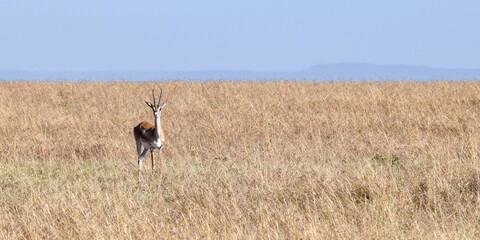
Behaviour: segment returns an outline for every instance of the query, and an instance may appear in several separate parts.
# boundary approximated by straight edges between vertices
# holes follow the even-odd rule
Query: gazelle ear
[[[165,102],[161,105],[160,109],[163,109],[167,104],[167,102]]]
[[[144,102],[151,108],[153,108],[153,106],[150,102],[146,101]]]

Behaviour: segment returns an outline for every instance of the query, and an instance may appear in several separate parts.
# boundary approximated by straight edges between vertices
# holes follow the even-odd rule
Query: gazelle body
[[[160,96],[156,104],[154,91],[152,89],[152,93],[154,102],[153,104],[147,101],[145,101],[148,106],[152,109],[154,117],[154,124],[147,121],[144,121],[138,124],[133,130],[136,143],[136,148],[138,155],[138,169],[141,170],[143,160],[149,150],[151,154],[152,166],[152,172],[155,168],[154,150],[158,150],[157,160],[159,160],[160,152],[164,145],[165,141],[165,136],[161,126],[161,112],[167,103],[165,102],[161,105],[162,90]]]

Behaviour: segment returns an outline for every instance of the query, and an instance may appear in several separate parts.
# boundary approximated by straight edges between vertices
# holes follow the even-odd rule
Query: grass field
[[[243,83],[223,82],[107,83],[56,83],[0,82],[0,238],[92,239],[101,238],[259,239],[476,239],[480,238],[480,82],[429,82],[425,83],[393,82],[372,83],[360,82],[320,83],[271,82]],[[163,88],[165,98],[169,103],[162,114],[162,125],[166,134],[167,144],[162,153],[160,170],[152,174],[148,158],[140,177],[137,170],[135,146],[132,128],[142,120],[152,120],[151,111],[144,103],[153,87]]]

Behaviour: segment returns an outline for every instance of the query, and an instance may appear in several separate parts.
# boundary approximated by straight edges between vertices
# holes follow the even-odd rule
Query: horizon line
[[[0,68],[0,71],[17,72],[40,73],[67,73],[104,72],[211,72],[215,71],[236,72],[286,72],[303,71],[311,69],[317,67],[325,66],[346,65],[364,65],[368,66],[389,67],[413,67],[434,69],[453,70],[480,70],[480,67],[440,67],[427,65],[417,64],[412,64],[394,63],[396,64],[388,63],[384,64],[360,62],[340,62],[336,63],[331,63],[313,64],[309,66],[302,68],[298,69],[278,70],[280,69],[272,70],[256,70],[240,68],[236,69],[228,68],[219,68],[201,69],[188,70],[186,69],[180,70],[150,69],[121,69],[99,70],[85,70],[87,69],[79,70],[30,70],[15,68]]]

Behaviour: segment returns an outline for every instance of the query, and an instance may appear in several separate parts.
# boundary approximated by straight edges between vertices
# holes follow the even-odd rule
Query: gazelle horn
[[[158,101],[158,105],[162,104],[161,103],[161,100],[163,92],[163,90],[161,87],[160,91],[161,89],[160,95]]]
[[[155,98],[154,89],[152,89],[153,101],[153,106],[156,106]]]

